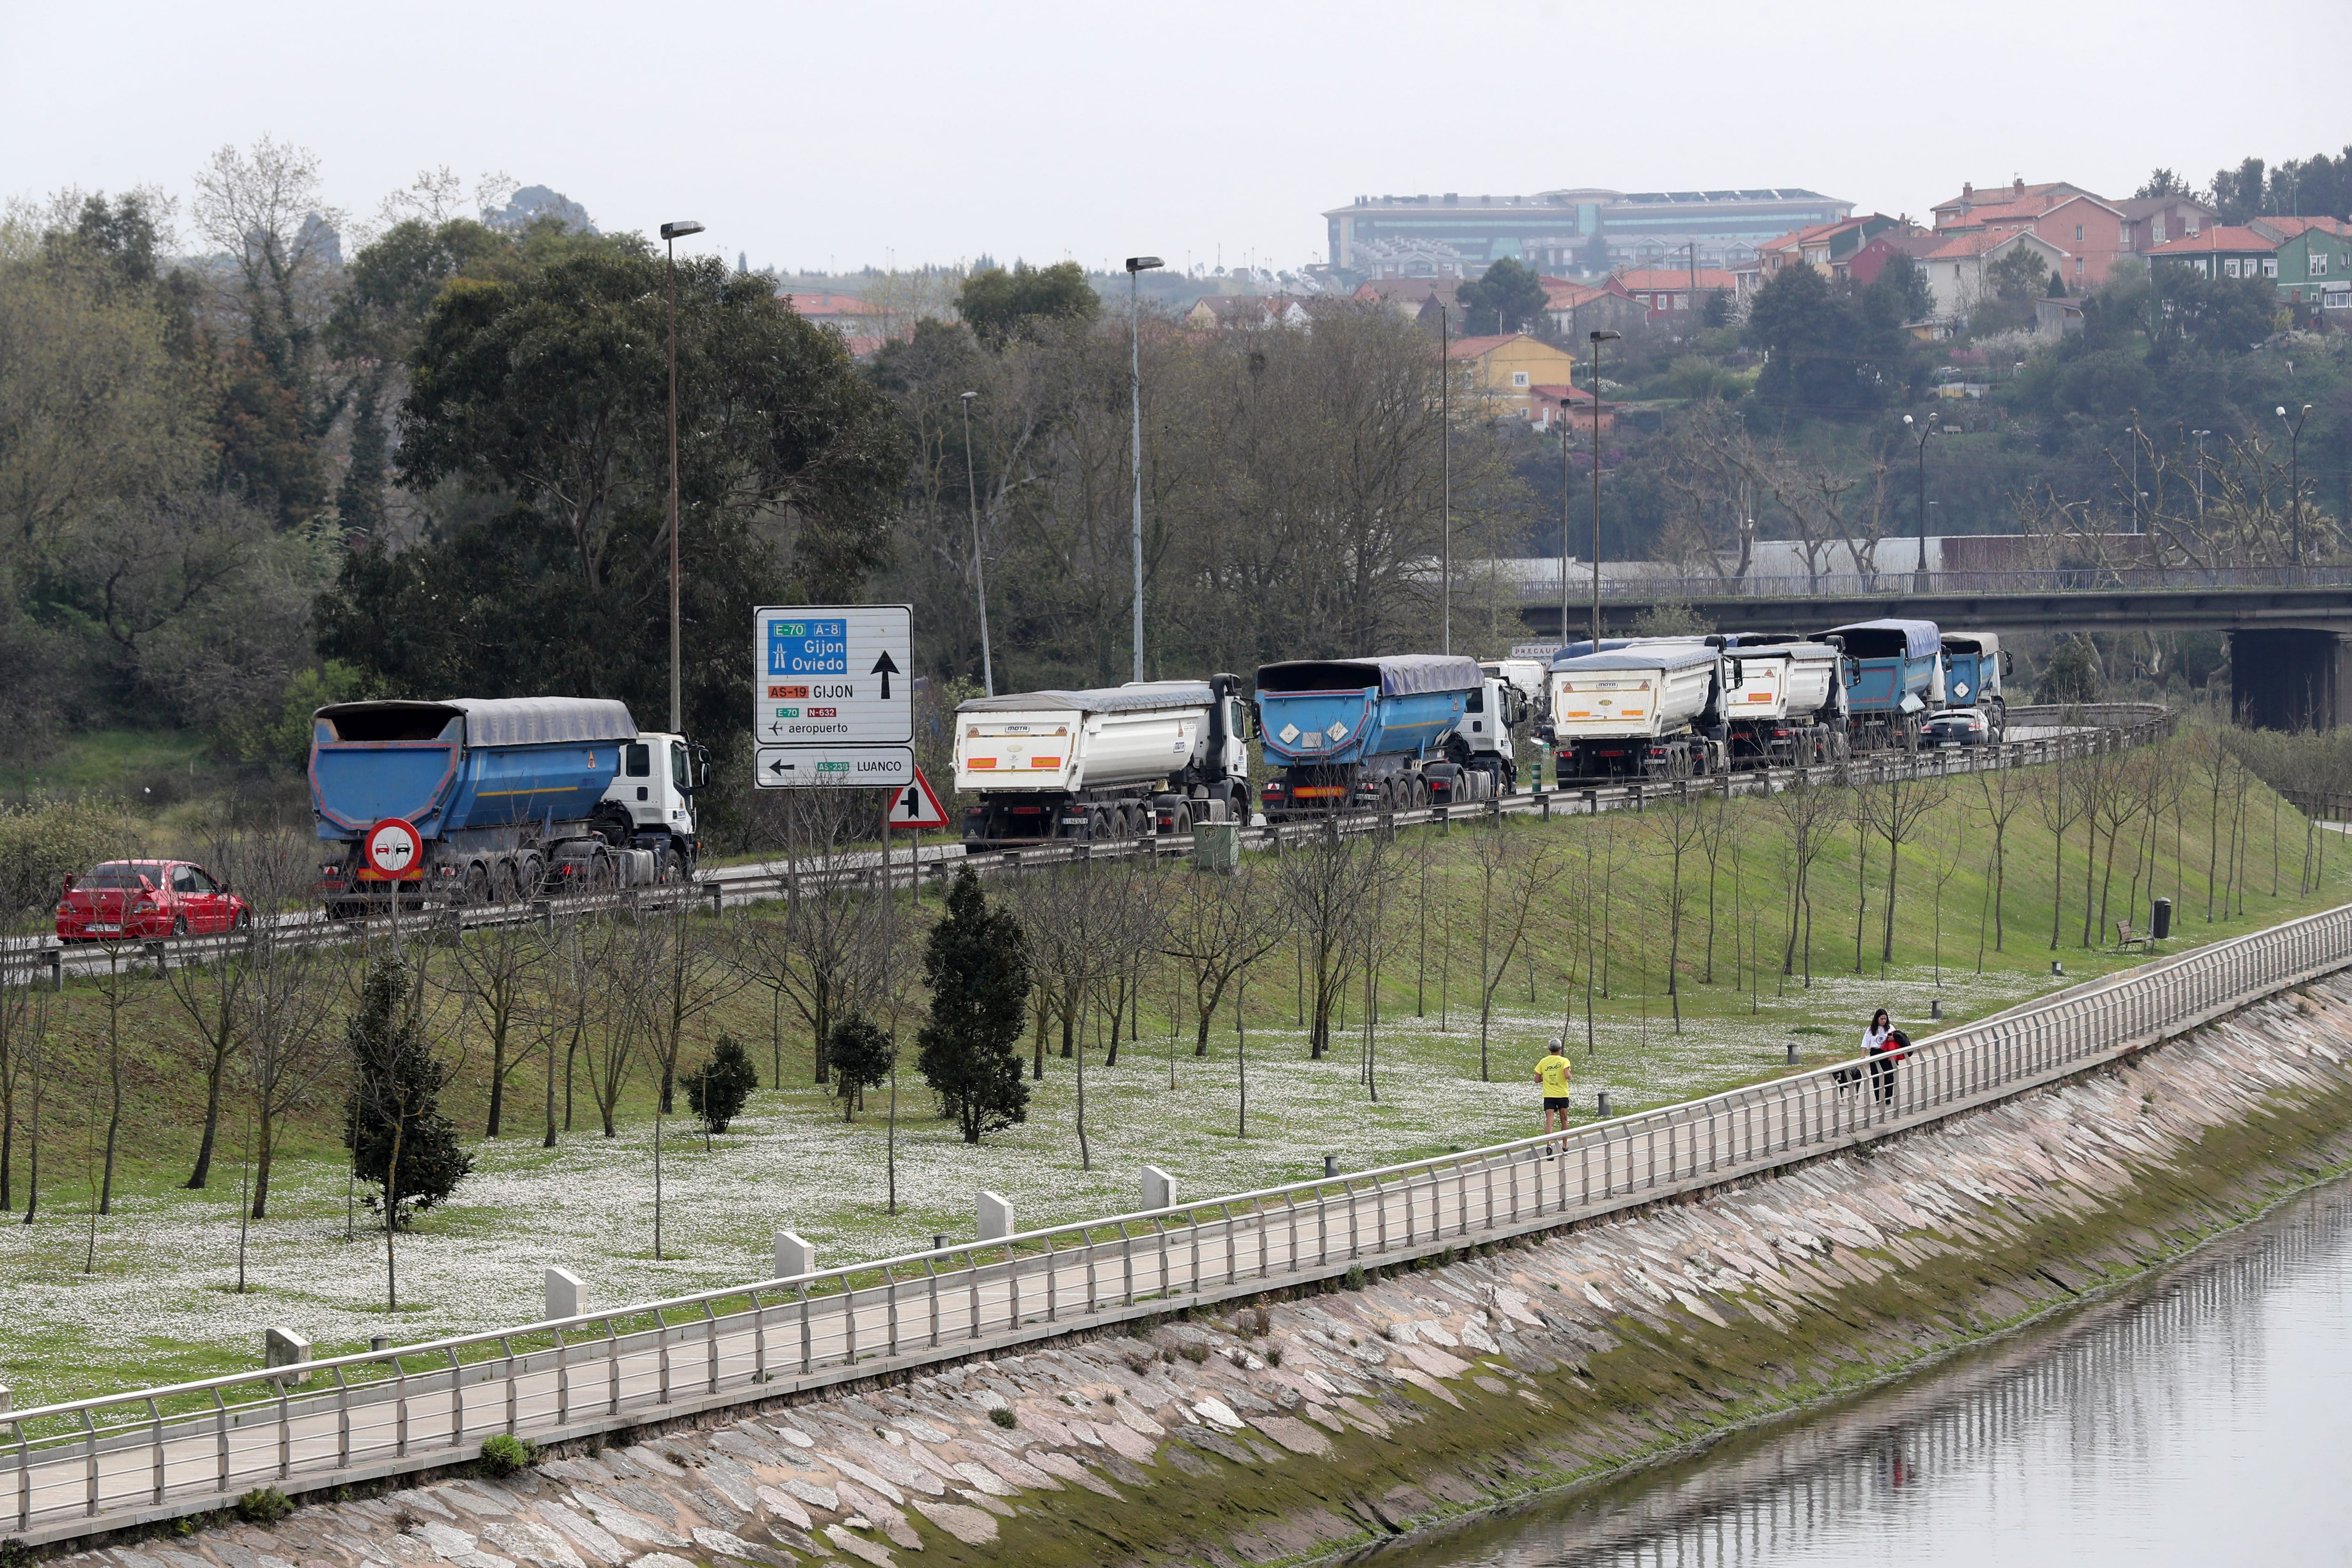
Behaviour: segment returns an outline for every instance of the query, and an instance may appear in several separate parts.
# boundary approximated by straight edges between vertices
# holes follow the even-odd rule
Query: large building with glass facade
[[[1807,225],[1843,220],[1853,204],[1802,189],[1778,188],[1630,193],[1601,189],[1564,189],[1530,195],[1369,195],[1326,213],[1330,267],[1353,278],[1475,277],[1506,256],[1545,273],[1602,273],[1616,267],[1685,264],[1695,243],[1698,266],[1730,268],[1753,258],[1757,246]]]

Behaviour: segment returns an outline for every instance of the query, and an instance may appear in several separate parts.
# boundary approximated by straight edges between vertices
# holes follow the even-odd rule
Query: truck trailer
[[[1219,674],[1207,681],[1162,681],[1087,690],[1055,690],[971,699],[956,709],[955,788],[979,799],[966,812],[963,835],[968,843],[1024,842],[1055,838],[1110,839],[1190,832],[1195,821],[1240,820],[1248,802],[1247,712],[1241,676]]]
[[[331,916],[357,916],[398,897],[405,908],[436,902],[491,903],[537,897],[544,892],[596,891],[690,878],[698,846],[693,795],[709,782],[708,755],[680,736],[639,732],[625,704],[608,699],[542,698],[348,702],[316,710],[309,769],[317,835],[329,851],[320,864],[320,894]],[[422,841],[423,853],[414,877],[389,883],[367,867],[362,845],[371,830],[390,818],[408,821]]]
[[[1598,653],[1562,656],[1554,663],[1551,685],[1550,737],[1559,781],[1629,777],[1679,779],[1710,772],[1727,764],[1723,693],[1731,671],[1717,641],[1659,640]]]
[[[1916,748],[1924,715],[1944,704],[1944,672],[1938,628],[1929,621],[1888,618],[1853,623],[1814,635],[1809,640],[1841,646],[1847,661],[1847,701],[1852,728],[1859,744]]]
[[[1483,800],[1508,786],[1507,744],[1490,729],[1481,729],[1476,747],[1465,723],[1475,702],[1482,725],[1501,704],[1502,677],[1488,677],[1469,657],[1437,654],[1406,654],[1348,660],[1302,660],[1264,665],[1256,673],[1256,699],[1265,759],[1274,773],[1261,787],[1261,808],[1270,817],[1311,812],[1411,810],[1440,801]],[[1489,684],[1499,690],[1489,705]]]
[[[1993,740],[1998,742],[2006,727],[2006,707],[2002,684],[2011,665],[2011,656],[2001,650],[1997,633],[1979,632],[1946,632],[1940,637],[1947,708],[1974,707],[1983,713]]]
[[[1726,706],[1728,753],[1731,763],[1811,765],[1833,760],[1843,754],[1847,718],[1841,653],[1834,647],[1801,639],[1756,643],[1742,636],[1725,656],[1737,668]]]

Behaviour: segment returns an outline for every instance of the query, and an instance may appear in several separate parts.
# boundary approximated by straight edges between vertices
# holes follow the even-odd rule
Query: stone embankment
[[[1267,1563],[1328,1556],[1443,1518],[1608,1473],[1917,1365],[2147,1270],[2319,1177],[2352,1166],[2352,978],[2342,977],[2252,1008],[2137,1059],[1927,1130],[1672,1205],[1329,1291],[1301,1291],[791,1404],[746,1406],[735,1420],[636,1432],[614,1446],[561,1451],[506,1481],[457,1474],[367,1496],[310,1500],[274,1528],[241,1525],[230,1515],[74,1555],[75,1568],[680,1568],[698,1564]]]

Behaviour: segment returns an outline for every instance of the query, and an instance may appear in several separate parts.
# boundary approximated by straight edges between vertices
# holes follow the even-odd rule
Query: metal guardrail
[[[1555,1134],[1448,1155],[495,1331],[0,1414],[0,1529],[32,1545],[219,1508],[254,1486],[310,1490],[465,1461],[492,1434],[559,1441],[996,1350],[1051,1336],[1562,1226],[1785,1166],[1989,1103],[2144,1046],[2352,962],[2352,904],[2105,978],[1929,1039],[1883,1073],[1851,1062]]]
[[[2178,715],[2158,704],[2121,703],[2065,706],[2021,705],[2006,710],[2010,728],[2050,729],[2055,733],[1975,747],[1861,753],[1843,763],[1731,770],[1705,779],[1558,788],[1476,802],[1385,813],[1358,812],[1336,818],[1341,833],[1353,836],[1399,828],[1458,823],[1485,816],[1636,810],[1663,799],[1686,799],[1712,789],[1730,798],[1772,793],[1801,776],[1817,786],[1879,782],[1894,772],[1941,775],[2050,763],[2115,747],[2129,748],[2166,738],[2177,728]],[[708,902],[715,912],[730,905],[887,883],[894,892],[942,882],[953,867],[969,863],[982,876],[1015,875],[1034,866],[1192,854],[1190,839],[1158,837],[1102,841],[1048,841],[1016,849],[931,856],[877,864],[874,851],[860,849],[837,856],[725,869],[698,882],[503,904],[436,904],[401,922],[409,932],[425,935],[593,915],[658,911]],[[60,983],[68,967],[82,973],[106,967],[106,946],[25,946],[0,948],[0,984]],[[206,962],[229,955],[256,938],[251,931],[114,944],[119,961],[161,966]],[[329,945],[389,936],[389,917],[339,921],[304,915],[278,917],[268,929],[277,941]],[[1243,849],[1274,852],[1328,831],[1331,818],[1293,819],[1240,834]]]
[[[2338,567],[2089,567],[2008,571],[1933,570],[1920,573],[1906,567],[1905,544],[1892,539],[1885,544],[1889,563],[1879,570],[1734,576],[1708,574],[1604,575],[1600,585],[1603,601],[1685,601],[1757,598],[1862,597],[1874,595],[2039,594],[2077,592],[2338,588],[2352,585],[2352,569]],[[1557,571],[1517,579],[1517,591],[1520,602],[1549,606],[1561,601],[1560,580]],[[1591,602],[1591,580],[1570,569],[1570,602]]]

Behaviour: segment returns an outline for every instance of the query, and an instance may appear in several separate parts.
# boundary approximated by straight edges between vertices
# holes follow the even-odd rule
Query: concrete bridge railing
[[[1913,570],[1904,544],[1890,540],[1880,546],[1886,564],[1879,570],[1725,576],[1710,573],[1604,574],[1600,584],[1602,601],[1706,601],[1753,598],[1848,598],[1875,595],[1916,596],[2327,588],[2352,586],[2352,567],[2083,567],[2011,571]],[[1556,570],[1517,580],[1517,595],[1523,603],[1556,606],[1561,598],[1560,578]],[[1591,601],[1591,579],[1570,564],[1568,592],[1571,606]]]
[[[1787,1166],[1938,1120],[2120,1058],[2265,997],[2352,965],[2352,905],[2158,961],[1930,1038],[1891,1068],[1848,1063],[1547,1135],[1417,1162],[1187,1202],[821,1270],[793,1237],[778,1255],[794,1273],[708,1291],[407,1345],[0,1413],[0,1531],[34,1544],[217,1509],[255,1487],[301,1492],[469,1461],[486,1437],[507,1432],[545,1442],[579,1438],[1014,1347],[1058,1335],[1567,1226]]]

